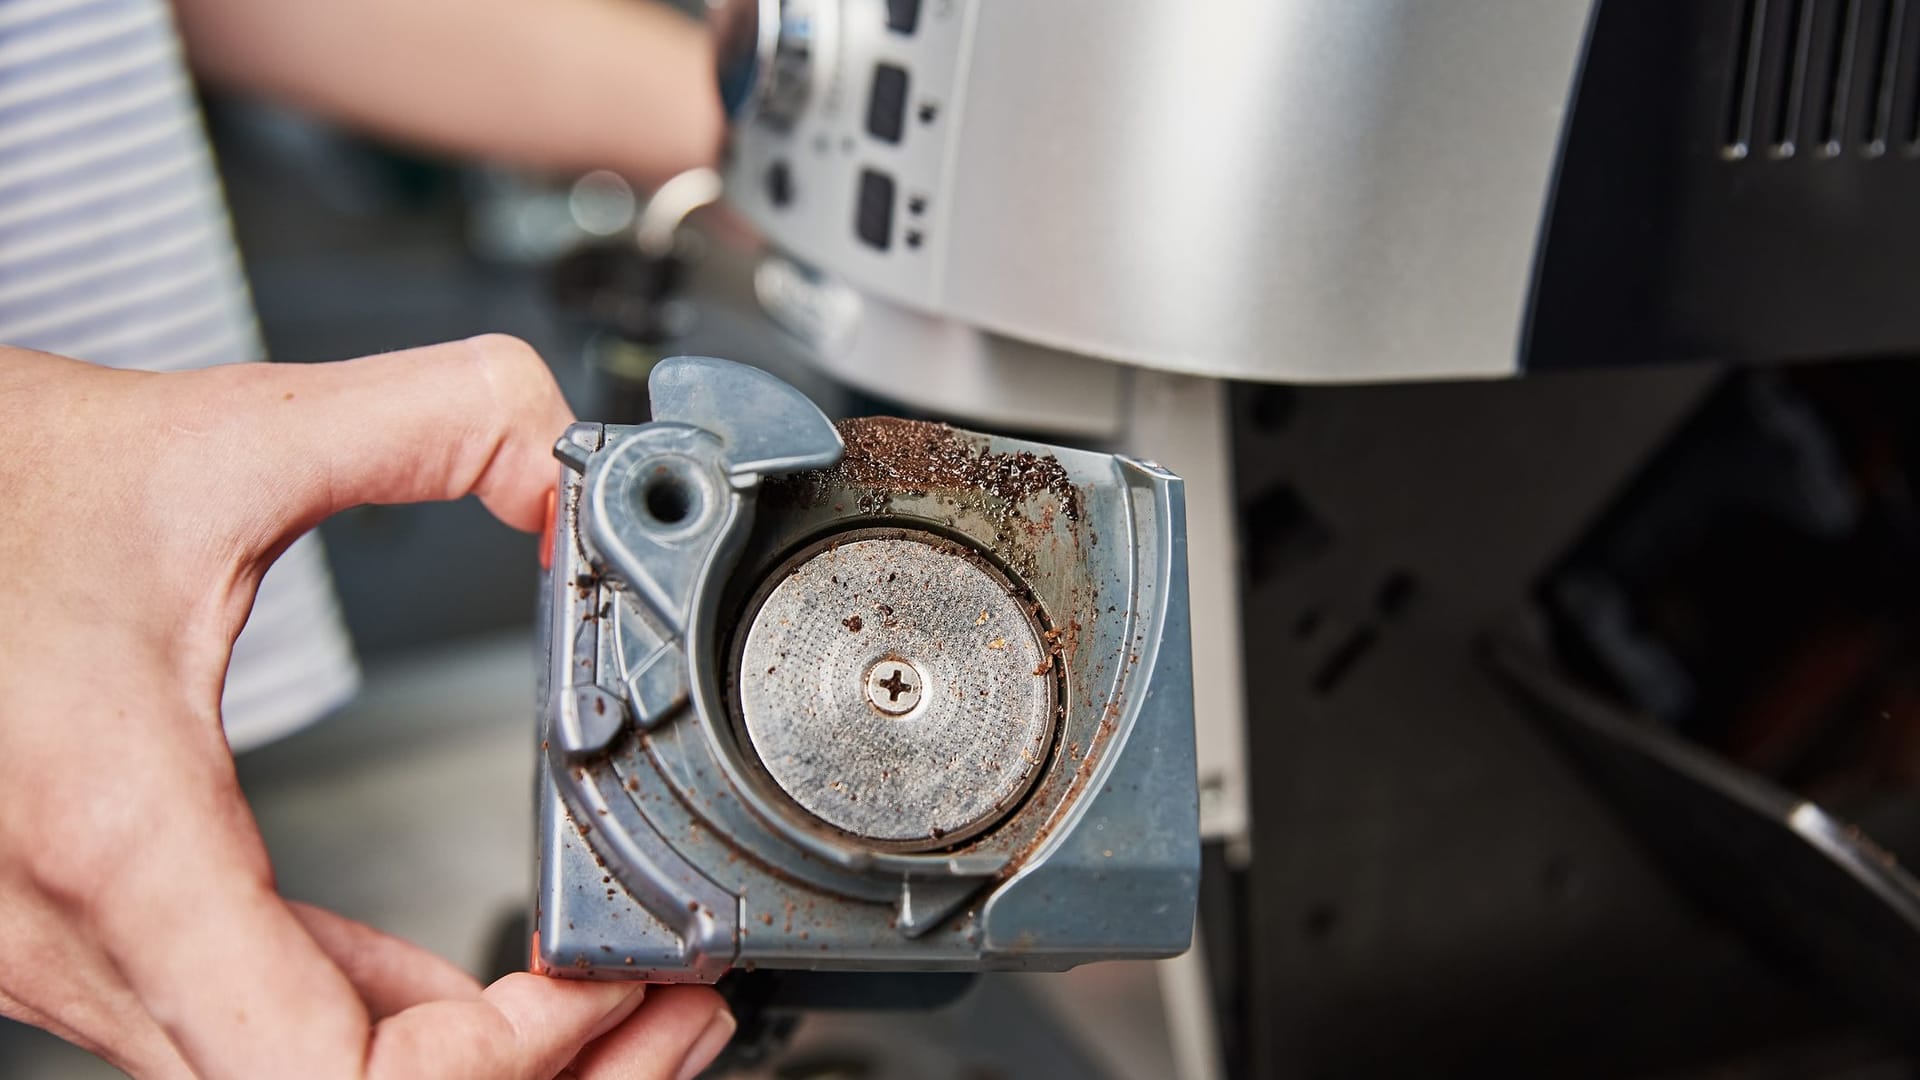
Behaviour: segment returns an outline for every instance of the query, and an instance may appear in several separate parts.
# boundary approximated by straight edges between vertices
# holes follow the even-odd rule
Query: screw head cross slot
[[[903,715],[913,710],[921,701],[925,678],[911,662],[891,657],[874,664],[866,675],[866,692],[869,703],[883,713],[892,716]]]

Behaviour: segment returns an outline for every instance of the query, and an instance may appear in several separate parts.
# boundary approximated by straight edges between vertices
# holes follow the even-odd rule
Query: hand
[[[324,365],[244,365],[165,375],[112,371],[25,350],[0,349],[0,680],[0,1013],[50,1030],[139,1076],[510,1077],[681,1077],[702,1068],[732,1033],[732,1020],[712,990],[509,976],[484,989],[454,966],[396,938],[277,895],[267,854],[234,775],[218,712],[228,655],[264,570],[291,541],[332,513],[351,506],[478,496],[498,518],[520,529],[538,529],[556,470],[549,449],[571,417],[540,358],[514,339],[486,337],[389,355]]]
[[[622,0],[329,0],[175,0],[174,5],[194,68],[204,80],[282,101],[357,128],[439,150],[535,169],[574,172],[606,167],[649,189],[687,169],[715,162],[725,133],[712,49],[704,25],[665,5]]]

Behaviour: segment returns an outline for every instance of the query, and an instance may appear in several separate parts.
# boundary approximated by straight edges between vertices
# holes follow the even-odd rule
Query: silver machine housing
[[[717,359],[679,357],[658,364],[649,382],[654,421],[636,426],[576,424],[555,448],[563,469],[544,598],[549,616],[539,779],[540,866],[532,968],[552,975],[711,982],[732,968],[876,970],[1059,970],[1099,958],[1175,956],[1190,944],[1200,871],[1182,481],[1152,463],[893,419],[830,423],[808,399],[763,371]]]
[[[1159,2],[932,0],[732,0],[721,12],[721,64],[737,117],[727,176],[728,199],[785,255],[762,268],[761,299],[773,315],[814,342],[820,362],[840,377],[889,397],[912,385],[1007,424],[1028,420],[1020,400],[1072,385],[1089,404],[1053,407],[1051,417],[1110,406],[1124,365],[1240,380],[1327,382],[1499,375],[1516,371],[1541,233],[1593,6],[1590,0],[1246,0],[1198,5]]]

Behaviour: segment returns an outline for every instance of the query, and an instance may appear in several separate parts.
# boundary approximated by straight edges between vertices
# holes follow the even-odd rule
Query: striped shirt
[[[124,368],[173,370],[264,359],[264,351],[167,0],[0,0],[0,342]],[[323,715],[352,695],[358,676],[317,535],[296,542],[268,573],[233,653],[222,707],[230,741],[237,750],[269,740]]]

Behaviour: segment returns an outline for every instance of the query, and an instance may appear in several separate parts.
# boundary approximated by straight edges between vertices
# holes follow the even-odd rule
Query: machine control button
[[[785,160],[776,160],[768,167],[765,179],[768,198],[776,208],[783,208],[790,204],[793,198],[793,182],[791,168]]]
[[[876,66],[870,92],[866,122],[867,130],[876,138],[889,143],[899,143],[902,139],[909,82],[908,73],[903,67],[884,63]]]
[[[921,4],[920,0],[888,0],[887,9],[887,28],[896,33],[909,35],[915,32],[920,15]]]
[[[886,251],[890,248],[892,220],[895,197],[895,183],[891,176],[873,169],[863,169],[860,177],[855,221],[856,233],[862,241],[879,250]]]
[[[715,0],[709,6],[709,21],[722,104],[729,119],[738,125],[751,118],[778,131],[790,131],[809,102],[815,77],[816,56],[831,56],[836,43],[827,36],[836,22],[826,14],[827,9],[837,10],[839,0]]]

